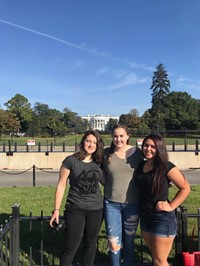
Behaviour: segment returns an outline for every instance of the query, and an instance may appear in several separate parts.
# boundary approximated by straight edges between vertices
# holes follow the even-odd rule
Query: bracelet
[[[54,211],[57,210],[59,211],[59,209],[54,209]]]

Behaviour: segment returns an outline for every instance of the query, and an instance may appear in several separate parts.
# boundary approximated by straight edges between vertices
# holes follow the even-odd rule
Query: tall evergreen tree
[[[163,103],[164,101],[165,96],[170,92],[170,82],[168,78],[168,74],[164,67],[162,63],[159,63],[156,68],[156,70],[153,74],[152,80],[152,84],[150,88],[152,91],[151,95],[152,97],[152,108],[150,109],[151,119],[152,130],[157,131],[161,131],[165,129],[164,122],[164,116],[165,112]]]

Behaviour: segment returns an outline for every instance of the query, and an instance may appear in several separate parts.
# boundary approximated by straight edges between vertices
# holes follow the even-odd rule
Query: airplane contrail
[[[73,48],[81,50],[91,54],[109,59],[113,61],[125,64],[129,66],[130,67],[132,63],[133,62],[125,62],[127,61],[112,55],[112,54],[105,51],[99,51],[93,48],[87,48],[82,45],[78,45],[64,40],[48,34],[23,26],[20,25],[6,20],[0,19],[0,22],[20,29],[23,30],[39,35],[50,39],[64,44]],[[152,68],[142,64],[133,63],[135,67],[133,68],[142,68],[146,70],[150,70],[153,71]]]
[[[90,53],[101,56],[107,57],[111,56],[107,53],[103,52],[98,52],[97,50],[93,49],[88,49],[82,46],[83,45],[78,45],[64,40],[48,34],[25,27],[11,22],[1,19],[0,18],[0,22],[4,23],[17,28],[42,36],[53,40],[64,44],[74,48],[82,50],[87,52]]]

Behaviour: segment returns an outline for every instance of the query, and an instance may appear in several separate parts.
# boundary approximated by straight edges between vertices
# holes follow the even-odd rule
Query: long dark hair
[[[113,137],[114,131],[119,128],[120,128],[124,129],[127,134],[128,135],[129,135],[129,131],[127,126],[123,124],[117,124],[113,126],[111,134],[112,134],[112,138]],[[110,149],[108,158],[108,162],[109,164],[111,159],[113,152],[114,154],[115,148],[115,144],[114,146],[113,139],[110,146]],[[129,138],[127,141],[127,144],[129,144]]]
[[[163,187],[163,180],[165,177],[167,169],[168,157],[168,155],[166,147],[164,140],[160,135],[154,134],[150,134],[144,138],[142,146],[142,150],[143,152],[143,148],[147,139],[151,139],[154,143],[156,148],[156,153],[155,158],[153,164],[153,182],[152,191],[155,196],[158,197],[162,191]]]
[[[79,146],[79,150],[78,152],[74,154],[79,160],[84,160],[86,155],[86,153],[84,147],[84,143],[87,137],[87,136],[92,135],[96,138],[97,142],[96,144],[97,146],[96,150],[92,155],[92,160],[96,162],[97,164],[101,164],[103,157],[103,150],[104,144],[103,140],[98,132],[97,132],[93,130],[89,130],[87,131],[86,131],[80,142]]]

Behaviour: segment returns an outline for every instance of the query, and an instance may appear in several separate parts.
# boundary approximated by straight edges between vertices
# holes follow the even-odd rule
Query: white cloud
[[[114,90],[126,87],[131,85],[142,84],[140,83],[144,83],[148,80],[145,78],[143,78],[139,79],[135,73],[130,73],[123,77],[123,79],[121,81],[115,84],[110,86],[108,89],[113,90]]]
[[[74,65],[73,67],[72,65],[72,70],[74,70],[84,67],[84,64],[82,60],[78,60]]]
[[[177,78],[175,82],[176,82],[176,84],[179,88],[182,87],[180,88],[185,89],[189,91],[192,90],[200,90],[200,81],[190,79],[186,77],[182,76],[181,76]]]
[[[109,67],[104,67],[100,68],[100,69],[96,71],[96,76],[100,76],[108,73],[110,69]]]

